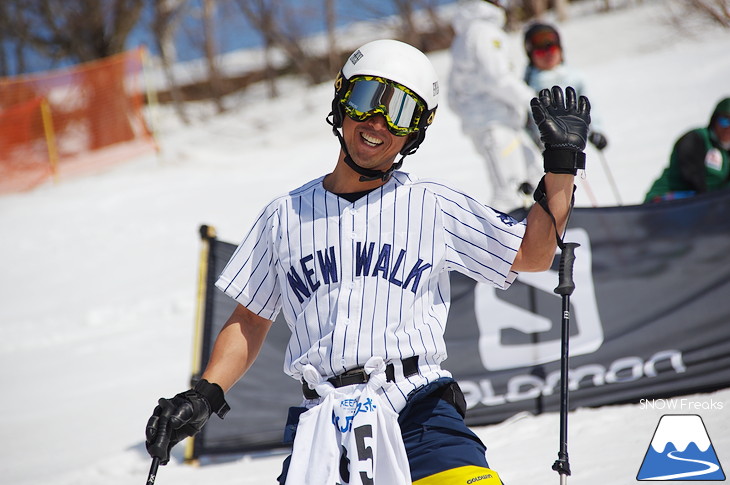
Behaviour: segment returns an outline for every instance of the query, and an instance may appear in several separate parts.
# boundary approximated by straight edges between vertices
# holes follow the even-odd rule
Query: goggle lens
[[[551,44],[553,45],[548,45],[543,47],[537,48],[535,48],[533,52],[535,55],[542,56],[554,53],[558,51],[559,47],[557,44]]]
[[[417,130],[420,117],[424,110],[423,103],[409,90],[403,86],[382,78],[367,76],[351,78],[349,88],[342,100],[347,115],[354,120],[363,121],[378,113],[385,117],[390,131],[395,135],[404,136]]]
[[[720,127],[723,128],[729,128],[730,126],[730,117],[726,116],[721,116],[717,118],[717,122]]]

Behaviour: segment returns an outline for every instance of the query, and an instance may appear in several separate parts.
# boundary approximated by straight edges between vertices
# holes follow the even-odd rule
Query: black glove
[[[602,133],[594,131],[589,132],[588,140],[599,150],[603,150],[608,144],[606,137]]]
[[[546,148],[543,154],[545,172],[571,174],[575,175],[578,169],[585,169],[585,155],[582,151],[585,149],[590,121],[590,104],[588,99],[582,95],[578,101],[575,90],[571,87],[567,87],[564,100],[563,92],[560,87],[554,86],[552,90],[544,89],[540,91],[537,98],[533,98],[530,104],[534,118],[540,132],[540,138]]]
[[[146,447],[150,456],[159,458],[162,465],[168,464],[171,448],[185,438],[197,434],[202,428],[214,411],[222,419],[230,408],[225,400],[223,391],[219,385],[210,383],[204,379],[198,382],[194,388],[179,394],[170,399],[160,398],[146,426]]]

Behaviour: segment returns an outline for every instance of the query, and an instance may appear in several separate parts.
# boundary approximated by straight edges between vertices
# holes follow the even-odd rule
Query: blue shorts
[[[472,470],[480,470],[489,468],[486,458],[486,447],[482,442],[466,425],[462,416],[451,399],[442,398],[448,386],[460,392],[452,378],[441,378],[416,391],[410,396],[404,409],[400,412],[398,421],[400,426],[413,482],[455,469]],[[293,437],[299,417],[307,409],[297,407],[290,409],[285,435],[285,442],[293,442]],[[282,473],[278,479],[280,484],[285,484],[290,457],[284,461]],[[497,477],[495,482],[485,483],[500,483]]]

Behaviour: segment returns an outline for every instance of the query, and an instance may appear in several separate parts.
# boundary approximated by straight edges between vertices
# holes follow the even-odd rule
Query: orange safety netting
[[[125,160],[157,147],[143,115],[144,94],[142,86],[143,49],[131,51],[71,68],[38,75],[9,78],[0,78],[0,193],[14,192],[29,189],[52,178],[59,178],[70,174],[85,172]]]

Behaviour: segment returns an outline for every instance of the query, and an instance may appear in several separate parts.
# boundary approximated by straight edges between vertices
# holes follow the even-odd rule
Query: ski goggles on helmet
[[[354,76],[349,81],[348,87],[341,100],[345,112],[352,120],[363,121],[377,114],[382,114],[386,121],[390,132],[397,136],[405,136],[418,130],[421,117],[425,109],[425,105],[415,93],[406,87],[384,78],[372,76]]]

